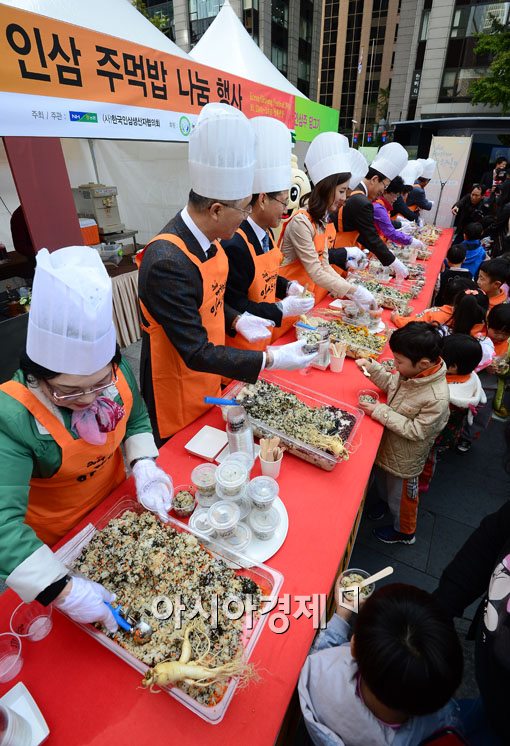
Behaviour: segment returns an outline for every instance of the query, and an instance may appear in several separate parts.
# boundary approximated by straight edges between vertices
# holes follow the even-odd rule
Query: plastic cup
[[[262,475],[273,478],[273,479],[277,479],[280,473],[281,465],[283,457],[283,451],[280,457],[277,461],[268,461],[264,459],[259,455],[260,462]]]
[[[336,583],[335,592],[335,599],[338,604],[340,597],[340,589],[343,587],[351,587],[355,586],[360,582],[359,579],[354,578],[351,580],[350,576],[358,575],[364,579],[370,577],[370,573],[364,570],[356,568],[348,568],[340,574]],[[359,596],[359,601],[362,602],[372,595],[375,589],[375,583],[361,589]],[[343,605],[351,603],[354,607],[353,599],[354,591],[341,594]]]
[[[338,356],[330,355],[330,370],[335,373],[339,373],[343,371],[344,364],[345,360],[345,353],[344,355]]]
[[[10,631],[19,637],[26,638],[32,642],[36,642],[45,638],[51,630],[53,625],[52,618],[52,605],[44,606],[36,601],[29,603],[20,603],[13,612],[10,619]]]
[[[204,535],[209,538],[213,538],[215,535],[215,531],[208,519],[208,509],[197,509],[190,518],[189,525],[190,528]]]
[[[172,510],[177,516],[185,518],[191,516],[194,511],[197,504],[196,497],[196,491],[194,485],[178,485],[174,489],[174,494],[172,500]],[[183,493],[185,492],[191,494],[193,498],[192,502],[183,501],[178,496],[179,493]]]
[[[221,540],[223,544],[235,551],[241,553],[248,547],[252,539],[252,531],[250,527],[240,522],[236,527],[234,533],[230,536]]]
[[[262,511],[255,509],[250,513],[248,521],[251,529],[255,537],[260,540],[265,541],[270,540],[273,536],[280,522],[280,514],[273,508],[266,511]]]
[[[0,704],[0,746],[31,746],[33,740],[31,724],[19,714],[10,708]]]
[[[372,403],[377,404],[379,400],[379,394],[375,390],[367,389],[363,389],[358,392],[358,401],[361,405],[363,403],[368,404]]]
[[[236,452],[228,454],[223,461],[223,463],[231,462],[232,461],[236,461],[244,465],[247,469],[249,475],[254,464],[254,459],[253,455],[243,451],[236,451]]]
[[[241,492],[249,477],[248,470],[246,465],[237,460],[227,460],[220,464],[216,470],[216,483],[220,489],[220,494],[230,497],[234,497]]]
[[[219,501],[212,506],[208,511],[208,520],[219,538],[227,538],[233,535],[238,524],[240,516],[240,508],[235,502],[229,501]]]
[[[198,491],[204,496],[214,495],[215,489],[215,476],[217,468],[215,465],[209,463],[205,464],[201,464],[194,468],[191,474],[191,481]]]
[[[23,664],[23,659],[21,653],[22,647],[21,640],[17,635],[10,633],[0,633],[0,684],[9,681],[17,676],[22,668]]]
[[[198,507],[201,508],[207,509],[220,499],[215,490],[212,494],[203,495],[198,489],[195,494],[197,499]]]
[[[259,476],[249,482],[248,489],[248,495],[254,508],[259,511],[265,512],[270,510],[279,492],[279,486],[275,479],[269,476]]]

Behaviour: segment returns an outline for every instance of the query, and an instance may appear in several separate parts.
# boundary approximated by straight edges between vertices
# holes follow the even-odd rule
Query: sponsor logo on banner
[[[182,115],[179,120],[179,129],[181,133],[184,137],[188,137],[191,131],[192,127],[191,123],[188,117]]]
[[[71,122],[83,122],[96,123],[98,122],[98,118],[96,113],[84,112],[70,111],[69,113]]]

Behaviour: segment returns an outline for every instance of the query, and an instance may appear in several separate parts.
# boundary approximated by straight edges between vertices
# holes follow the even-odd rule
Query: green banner
[[[304,141],[308,142],[312,141],[317,134],[328,131],[338,131],[339,111],[307,99],[295,97],[295,139],[298,141]]]

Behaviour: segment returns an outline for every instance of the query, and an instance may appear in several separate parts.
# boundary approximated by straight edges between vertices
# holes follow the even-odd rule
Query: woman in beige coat
[[[383,542],[413,544],[415,540],[418,504],[418,479],[436,437],[446,425],[449,417],[449,394],[446,379],[446,367],[441,358],[442,335],[436,327],[425,322],[411,322],[404,327],[394,332],[390,339],[390,347],[394,355],[397,374],[388,373],[377,361],[363,359],[356,361],[359,367],[365,366],[375,384],[387,393],[387,403],[361,403],[362,409],[385,427],[372,474],[373,486],[378,491],[379,501],[369,512],[369,517],[375,520],[383,519],[389,509],[393,518],[393,525],[374,529],[374,535]]]

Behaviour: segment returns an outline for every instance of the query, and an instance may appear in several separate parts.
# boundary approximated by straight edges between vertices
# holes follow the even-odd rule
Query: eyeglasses
[[[220,204],[228,208],[234,209],[240,212],[245,216],[243,217],[248,217],[252,212],[252,206],[248,204],[248,207],[244,208],[240,208],[236,206],[220,202]]]
[[[116,384],[118,380],[117,369],[115,365],[113,365],[108,383],[89,389],[69,394],[58,394],[56,389],[47,382],[46,383],[54,399],[59,402],[76,400],[94,393],[98,393],[107,389],[112,385]]]
[[[285,209],[288,209],[289,204],[289,200],[288,200],[284,202],[279,199],[275,197],[270,197],[270,199],[276,201],[282,205]]]

